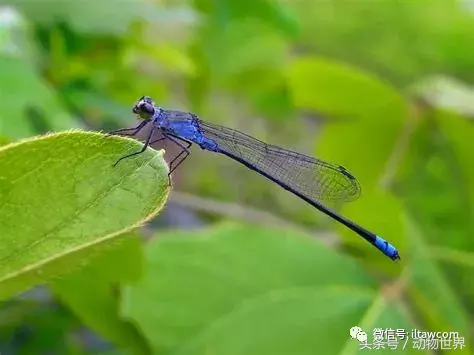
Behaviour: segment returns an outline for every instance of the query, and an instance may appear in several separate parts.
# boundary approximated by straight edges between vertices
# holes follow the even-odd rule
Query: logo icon
[[[367,333],[364,332],[361,327],[355,326],[349,329],[351,330],[349,331],[351,338],[356,339],[360,342],[363,343],[367,342],[368,336],[367,338]]]

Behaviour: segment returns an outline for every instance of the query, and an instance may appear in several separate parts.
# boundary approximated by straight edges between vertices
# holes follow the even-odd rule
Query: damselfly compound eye
[[[153,116],[155,109],[153,102],[150,97],[144,96],[137,103],[132,109],[133,113],[137,114],[140,118],[145,119],[149,119]]]

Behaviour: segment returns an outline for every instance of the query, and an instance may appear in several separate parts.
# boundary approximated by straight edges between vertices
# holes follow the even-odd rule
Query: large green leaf
[[[119,284],[136,281],[142,272],[142,255],[141,240],[137,235],[126,234],[121,236],[119,241],[104,251],[104,253],[95,258],[93,263],[61,279],[53,281],[50,286],[59,298],[63,304],[67,305],[83,322],[122,348],[133,349],[135,354],[145,354],[149,353],[148,347],[145,340],[140,336],[132,324],[122,319],[118,313],[120,300],[117,296],[119,292],[118,288]],[[86,283],[89,291],[83,293]]]
[[[253,354],[284,355],[288,354],[311,355],[317,351],[329,355],[333,354],[356,353],[358,342],[347,337],[350,328],[361,323],[367,311],[376,297],[376,293],[347,288],[337,288],[327,287],[300,288],[276,290],[244,301],[223,317],[216,320],[194,338],[172,353],[183,355],[212,353],[234,355]],[[376,323],[378,328],[386,329],[391,328],[409,329],[411,325],[403,316],[398,305],[390,307],[385,303],[371,322]],[[363,329],[369,330],[369,343],[371,343],[373,324],[364,324]],[[377,351],[388,355],[394,351],[388,348]],[[414,349],[407,349],[407,353],[415,353]],[[364,350],[358,352],[363,354]]]
[[[121,156],[140,149],[141,144],[133,140],[77,131],[44,136],[5,146],[0,148],[0,298],[5,298],[71,269],[79,264],[87,263],[91,256],[113,241],[116,236],[139,225],[154,215],[162,208],[168,193],[167,167],[161,155],[150,149],[133,159],[126,160],[113,169],[112,164]]]
[[[129,287],[124,300],[124,314],[136,322],[149,339],[156,353],[203,354],[310,354],[319,348],[323,354],[338,354],[345,348],[350,327],[361,323],[373,328],[377,325],[398,326],[408,329],[409,322],[400,314],[398,302],[380,304],[374,283],[358,264],[312,239],[284,229],[277,230],[231,224],[193,232],[171,232],[156,239],[147,249],[146,273],[139,282]],[[320,330],[325,336],[317,336]]]

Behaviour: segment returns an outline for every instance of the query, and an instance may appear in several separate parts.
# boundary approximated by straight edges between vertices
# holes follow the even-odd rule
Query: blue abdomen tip
[[[399,260],[400,258],[397,248],[395,247],[384,239],[378,236],[377,235],[374,244],[378,249],[393,260]]]

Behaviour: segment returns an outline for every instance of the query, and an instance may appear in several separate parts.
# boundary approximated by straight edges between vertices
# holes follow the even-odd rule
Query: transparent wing
[[[283,184],[308,197],[320,200],[328,200],[346,202],[356,200],[360,195],[360,186],[357,180],[344,167],[335,165],[301,154],[272,145],[267,144],[241,132],[228,128],[211,124],[198,120],[194,117],[198,123],[201,133],[218,144],[220,150],[231,154],[249,163],[258,170],[268,174]]]

